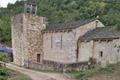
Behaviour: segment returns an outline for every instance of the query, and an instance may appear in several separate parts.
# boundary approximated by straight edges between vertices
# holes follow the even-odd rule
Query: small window
[[[37,62],[40,62],[41,58],[40,60],[41,56],[40,54],[37,54]]]
[[[103,57],[103,51],[100,51],[100,57]]]
[[[117,50],[118,54],[120,50],[118,48]]]

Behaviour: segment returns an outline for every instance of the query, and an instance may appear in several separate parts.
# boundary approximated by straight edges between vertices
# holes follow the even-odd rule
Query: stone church
[[[28,3],[30,4],[25,4],[25,13],[22,13],[17,15],[12,18],[12,43],[14,58],[14,64],[18,65],[19,66],[35,68],[42,69],[44,70],[42,66],[50,70],[51,69],[55,70],[57,68],[63,68],[62,66],[66,67],[67,64],[70,68],[77,68],[81,69],[79,67],[84,64],[89,64],[88,62],[92,59],[94,59],[96,63],[98,63],[103,66],[107,64],[114,63],[120,61],[120,32],[116,31],[114,28],[110,27],[105,27],[103,23],[97,19],[90,19],[74,21],[69,23],[63,23],[51,25],[48,24],[45,17],[39,16],[36,15],[37,11],[37,7],[35,3]],[[52,68],[54,67],[55,69]]]

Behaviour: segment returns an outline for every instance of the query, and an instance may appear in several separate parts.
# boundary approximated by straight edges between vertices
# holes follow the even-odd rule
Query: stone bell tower
[[[35,1],[34,1],[30,3],[25,3],[24,8],[25,6],[24,11],[26,13],[37,14],[37,5]]]
[[[20,66],[25,66],[29,65],[28,62],[31,61],[41,62],[43,58],[43,37],[42,30],[46,28],[46,24],[45,17],[37,16],[37,6],[34,2],[32,3],[26,3],[25,6],[24,13],[19,14],[13,17],[12,20],[12,44],[14,59],[14,63]]]

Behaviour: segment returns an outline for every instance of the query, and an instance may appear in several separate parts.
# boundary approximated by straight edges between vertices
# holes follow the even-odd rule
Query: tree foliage
[[[95,18],[97,16],[99,16],[100,20],[107,26],[115,25],[116,26],[120,27],[120,4],[114,3],[107,3],[102,1],[104,0],[35,0],[37,1],[38,9],[38,13],[36,13],[40,16],[43,16],[48,18],[48,20],[49,24],[60,23],[64,23],[76,20],[82,19]],[[19,13],[25,12],[24,11],[24,5],[25,1],[21,0],[23,1],[18,1],[14,4],[8,4],[8,7],[6,8],[0,8],[0,42],[6,42],[10,43],[11,39],[11,32],[10,28],[11,24],[11,17]],[[27,0],[27,2],[31,2],[33,0]]]

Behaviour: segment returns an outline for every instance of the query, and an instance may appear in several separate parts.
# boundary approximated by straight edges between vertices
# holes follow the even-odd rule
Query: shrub
[[[7,69],[2,67],[0,67],[0,76],[8,76],[9,74]],[[0,80],[1,80],[1,79],[0,78]]]
[[[7,80],[7,78],[3,76],[0,76],[0,80]]]
[[[119,70],[120,66],[120,62],[116,63],[118,64],[110,64],[103,68],[101,67],[96,68],[83,71],[75,72],[71,72],[70,74],[73,78],[80,79],[85,79],[89,77],[90,77],[101,74],[111,74],[115,72],[115,71],[119,71],[120,69]]]
[[[6,58],[7,57],[5,53],[1,52],[0,53],[0,61],[4,61]]]

